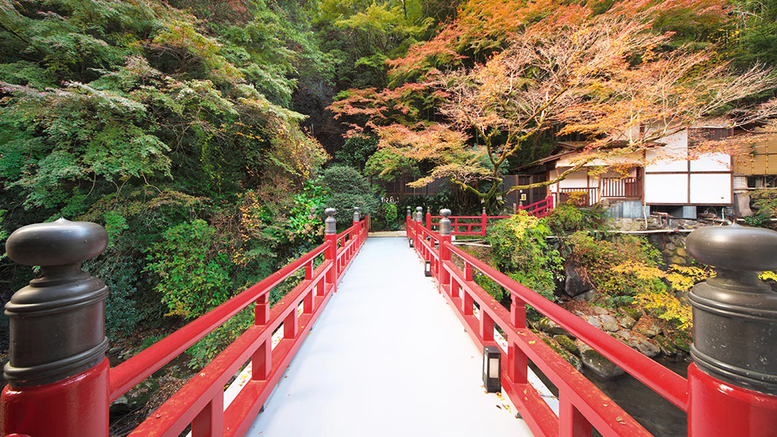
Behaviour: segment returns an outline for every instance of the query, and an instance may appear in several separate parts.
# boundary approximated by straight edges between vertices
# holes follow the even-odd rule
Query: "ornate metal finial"
[[[354,223],[359,222],[361,218],[360,213],[360,208],[358,207],[354,207],[353,220]]]
[[[690,349],[696,366],[709,375],[737,386],[777,396],[777,349],[769,346],[777,343],[777,295],[769,286],[758,279],[758,272],[777,269],[777,232],[765,229],[732,225],[723,227],[706,227],[693,231],[686,240],[687,249],[697,260],[716,267],[717,276],[695,286],[688,297],[693,307],[694,325],[694,342]]]
[[[410,206],[407,206],[406,211],[406,215],[407,217],[411,217],[411,213],[412,209]]]
[[[440,222],[440,234],[444,236],[450,236],[452,231],[452,227],[450,219],[448,218],[451,214],[451,210],[447,209],[441,209],[439,214],[443,217]]]
[[[325,234],[336,234],[336,218],[335,220],[336,208],[328,208],[324,211],[327,216],[325,220]]]
[[[4,369],[5,377],[13,387],[35,386],[52,383],[80,373],[98,364],[104,359],[108,344],[104,334],[104,301],[109,291],[102,281],[81,270],[81,263],[98,255],[107,247],[108,235],[102,227],[94,223],[69,221],[60,219],[52,223],[34,224],[17,229],[8,239],[6,248],[9,258],[20,264],[41,267],[42,276],[15,293],[5,307],[5,314],[10,318],[10,339],[9,362]]]
[[[419,206],[415,208],[417,209],[416,210],[415,221],[420,222],[423,220],[423,207]]]

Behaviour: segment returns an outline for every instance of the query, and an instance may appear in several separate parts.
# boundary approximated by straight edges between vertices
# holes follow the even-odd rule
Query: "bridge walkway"
[[[404,238],[369,238],[294,358],[281,381],[248,432],[248,436],[296,437],[401,436],[447,437],[466,436],[471,437],[532,436],[523,419],[515,419],[515,409],[498,395],[485,393],[481,378],[481,353],[476,348],[432,280],[423,275],[423,265]]]

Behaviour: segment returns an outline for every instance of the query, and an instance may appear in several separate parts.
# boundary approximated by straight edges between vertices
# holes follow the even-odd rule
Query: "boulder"
[[[609,314],[609,312],[606,308],[595,306],[592,308],[595,313],[599,315],[604,315]]]
[[[637,342],[635,349],[647,357],[652,358],[657,356],[661,353],[661,349],[657,343],[653,339],[644,338]]]
[[[654,339],[658,345],[662,353],[667,356],[674,356],[677,352],[677,350],[671,342],[661,335],[657,335]]]
[[[598,329],[601,329],[601,322],[599,318],[595,316],[588,316],[586,320],[587,322]]]
[[[546,344],[577,370],[580,371],[582,370],[582,364],[579,358],[567,350],[561,345],[553,338],[543,335],[541,337]]]
[[[645,316],[640,318],[640,319],[634,327],[634,330],[643,335],[647,337],[651,338],[661,333],[661,328],[651,316]]]
[[[614,332],[618,331],[621,328],[615,318],[608,314],[599,316],[602,323],[602,329],[607,331]]]
[[[542,318],[533,324],[535,328],[552,336],[555,335],[570,335],[567,331],[559,325],[546,317],[542,317]]]
[[[583,301],[587,302],[591,302],[595,301],[598,297],[598,293],[594,290],[588,290],[590,291],[586,292],[574,297],[575,300]]]
[[[638,321],[641,317],[643,314],[642,310],[638,308],[636,308],[625,306],[623,306],[619,308],[619,312],[623,314],[627,315],[633,319],[633,320]]]
[[[625,372],[598,352],[582,342],[578,342],[578,346],[580,350],[582,364],[600,377],[607,379],[611,379],[623,375]]]
[[[594,288],[590,281],[588,279],[583,268],[578,263],[570,262],[565,265],[565,272],[566,276],[565,287],[564,286],[565,293],[571,297],[575,297],[591,290]]]
[[[661,350],[658,343],[638,333],[622,329],[611,335],[630,347],[647,356],[652,358],[661,353]]]
[[[575,355],[578,356],[580,355],[580,351],[576,344],[569,336],[565,335],[557,335],[552,338],[558,343],[558,344],[566,350]]]
[[[636,320],[628,315],[624,315],[618,319],[618,323],[624,328],[626,329],[630,329],[634,327],[637,322]]]

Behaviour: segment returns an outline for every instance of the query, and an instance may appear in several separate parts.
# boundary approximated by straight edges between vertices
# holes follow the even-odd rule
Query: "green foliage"
[[[368,181],[355,169],[348,166],[337,165],[329,167],[323,171],[317,184],[327,189],[329,194],[326,206],[336,208],[337,212],[335,217],[339,228],[345,228],[350,227],[353,221],[353,207],[359,207],[362,215],[368,215],[375,214],[378,210],[378,201],[372,191]]]
[[[611,305],[632,303],[632,297],[638,294],[659,292],[666,289],[666,285],[657,277],[641,277],[637,275],[624,274],[614,268],[627,262],[633,262],[655,269],[661,252],[641,238],[627,235],[619,237],[613,241],[597,238],[583,231],[579,231],[569,236],[567,243],[573,248],[568,259],[584,267],[588,277],[599,292],[608,297]]]
[[[409,180],[415,179],[422,174],[418,166],[418,162],[398,153],[391,149],[380,149],[369,157],[365,165],[365,174],[369,176],[373,176],[389,182],[401,178],[405,178]]]
[[[381,231],[381,230],[392,231],[399,229],[400,221],[399,211],[396,204],[385,202],[387,203],[381,203],[379,208],[377,214],[371,217],[371,229]],[[404,214],[401,218],[401,222],[404,223]]]
[[[777,217],[777,192],[765,189],[763,190],[755,190],[750,193],[750,197],[753,205],[760,215],[765,215],[771,217]]]
[[[220,249],[222,243],[218,238],[215,229],[211,227],[203,220],[198,219],[191,222],[182,223],[164,232],[162,241],[153,245],[149,255],[149,263],[146,269],[159,277],[155,290],[161,294],[162,300],[169,309],[168,315],[176,315],[188,318],[193,318],[203,314],[212,308],[224,302],[235,291],[231,282],[228,268],[229,260]]]
[[[344,164],[358,169],[363,170],[370,157],[377,151],[378,138],[375,136],[352,136],[347,139],[340,150],[337,151],[334,156],[335,160]]]
[[[547,217],[547,225],[555,235],[560,236],[569,235],[578,231],[591,231],[606,232],[606,228],[605,224],[606,218],[604,208],[598,204],[590,208],[579,208],[569,203],[565,203],[555,207]]]
[[[523,210],[509,218],[501,220],[489,228],[485,239],[491,246],[491,256],[497,267],[522,284],[548,298],[554,300],[555,280],[563,278],[562,259],[558,251],[548,246],[546,237],[551,236],[551,231],[545,220],[526,214]]]

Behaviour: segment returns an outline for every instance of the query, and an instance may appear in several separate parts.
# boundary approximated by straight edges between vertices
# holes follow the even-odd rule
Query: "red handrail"
[[[109,399],[114,400],[250,304],[255,302],[255,323],[132,432],[131,436],[177,436],[191,423],[193,437],[217,435],[231,436],[244,434],[277,382],[331,295],[336,290],[336,285],[366,239],[369,227],[369,217],[364,218],[339,235],[327,235],[325,243],[145,350],[129,360],[110,370]],[[225,411],[223,407],[223,387],[234,374],[248,359],[252,359],[252,377]],[[305,268],[305,279],[271,308],[268,299],[269,291],[301,268]],[[283,324],[284,338],[273,348],[271,343],[273,332]],[[325,257],[324,262],[314,269],[313,262],[322,253]],[[297,310],[302,303],[302,314]]]
[[[453,245],[449,236],[443,236],[416,223],[411,232],[419,237],[420,244],[415,246],[420,257],[431,264],[432,275],[438,282],[440,292],[445,296],[475,343],[480,347],[494,345],[494,326],[499,325],[508,340],[507,352],[503,354],[502,387],[519,410],[534,434],[538,436],[567,436],[590,435],[590,428],[595,427],[603,436],[651,436],[645,429],[526,327],[526,305],[528,304],[684,411],[688,411],[688,389],[687,380],[613,338],[507,276]],[[557,417],[527,380],[529,358],[559,390],[560,411]],[[477,284],[473,279],[473,268],[511,292],[512,301],[511,310],[507,310]],[[465,263],[463,272],[451,260],[453,253]],[[474,314],[474,303],[480,308],[479,317]]]
[[[452,228],[452,235],[471,236],[485,236],[487,227],[490,223],[488,222],[511,217],[509,215],[501,216],[489,216],[485,214],[475,216],[450,216]],[[554,207],[553,196],[549,196],[544,199],[525,206],[519,206],[518,209],[526,211],[529,214],[539,218],[547,216]],[[439,229],[439,221],[442,217],[427,212],[425,222],[426,228],[432,230]],[[410,226],[408,224],[408,238],[410,238],[409,233]],[[410,221],[408,216],[406,222]]]

